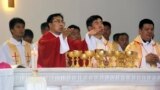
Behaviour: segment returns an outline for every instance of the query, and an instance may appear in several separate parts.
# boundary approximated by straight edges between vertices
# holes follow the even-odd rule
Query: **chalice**
[[[109,63],[108,67],[116,67],[116,60],[115,51],[107,51],[107,55],[109,59]]]
[[[136,67],[138,66],[134,65],[136,64],[134,63],[138,61],[136,59],[138,55],[137,52],[133,51],[127,51],[125,52],[126,56],[126,60],[127,58],[126,63],[127,65],[126,66],[131,68]]]
[[[121,51],[115,51],[116,61],[116,65],[119,67],[125,67],[125,53]]]
[[[105,67],[104,63],[106,55],[106,51],[105,51],[102,49],[98,49],[97,51],[96,49],[96,53],[95,57],[99,62],[99,66],[100,68],[104,68]]]
[[[82,53],[80,57],[83,61],[83,67],[86,67],[86,61],[88,58],[88,57],[84,52],[83,55]]]
[[[88,50],[89,51],[85,51],[86,56],[87,54],[88,60],[88,67],[92,67],[91,60],[94,55],[94,51]]]
[[[76,58],[76,66],[74,67],[80,67],[79,62],[79,58],[82,53],[82,51],[76,50],[74,50],[73,53]]]
[[[76,66],[74,64],[74,60],[75,62],[74,57],[75,57],[73,51],[69,51],[71,52],[68,52],[68,55],[71,59],[72,64],[71,62],[71,67],[72,67]]]

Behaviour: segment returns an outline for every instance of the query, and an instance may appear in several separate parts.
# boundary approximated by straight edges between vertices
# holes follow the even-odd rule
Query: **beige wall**
[[[112,35],[117,32],[127,32],[130,36],[130,40],[131,40],[136,36],[138,29],[138,25],[139,21],[143,18],[151,18],[155,23],[155,38],[160,41],[160,31],[159,33],[160,27],[160,14],[159,10],[160,6],[160,0],[15,0],[15,8],[12,10],[8,11],[3,8],[5,0],[0,0],[0,44],[1,44],[7,39],[11,36],[9,31],[8,24],[9,20],[14,17],[20,17],[24,19],[26,23],[26,28],[28,28],[32,29],[35,35],[35,37],[34,41],[36,41],[40,36],[41,35],[40,30],[40,24],[45,21],[46,21],[47,16],[53,13],[59,12],[63,14],[67,26],[71,24],[75,24],[80,26],[82,32],[81,32],[83,37],[84,36],[86,32],[86,27],[85,22],[87,18],[91,15],[96,14],[98,14],[102,16],[104,20],[109,20],[112,24]]]

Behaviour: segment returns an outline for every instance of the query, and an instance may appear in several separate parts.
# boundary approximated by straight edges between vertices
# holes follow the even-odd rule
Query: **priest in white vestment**
[[[152,20],[148,19],[144,19],[140,21],[139,26],[139,35],[135,38],[133,42],[132,42],[127,46],[126,51],[134,51],[138,53],[138,58],[135,64],[136,64],[137,67],[143,68],[158,67],[160,66],[160,45],[156,42],[153,40],[154,36],[154,24]]]
[[[24,34],[25,23],[23,19],[19,18],[14,18],[10,20],[9,25],[10,30],[12,35],[12,37],[3,44],[0,49],[0,61],[3,62],[9,63],[11,65],[24,65],[22,66],[28,67],[30,66],[31,58],[31,45],[28,43],[24,41],[23,40],[22,38]]]
[[[107,50],[111,49],[110,47],[111,45],[112,44],[103,37],[103,32],[104,28],[103,21],[102,17],[98,15],[94,15],[92,16],[91,16],[87,19],[86,24],[87,24],[88,32],[85,37],[85,41],[87,45],[88,49],[89,50],[102,49]]]

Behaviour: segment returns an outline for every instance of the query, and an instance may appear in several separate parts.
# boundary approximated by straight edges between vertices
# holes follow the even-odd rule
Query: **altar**
[[[140,69],[118,68],[42,68],[40,69],[39,70],[39,76],[45,78],[47,82],[47,90],[160,90],[160,70],[158,69]],[[32,70],[30,69],[1,69],[0,72],[0,90],[25,90],[24,86],[25,82],[28,77],[32,76]]]
[[[43,69],[39,69],[39,76],[43,77],[46,79],[48,88],[47,90],[160,90],[160,70],[158,69],[139,69],[119,68],[41,68]],[[26,79],[32,75],[31,72],[33,70],[29,69],[14,69],[14,86],[13,84],[14,90],[25,90],[24,87],[24,83]]]

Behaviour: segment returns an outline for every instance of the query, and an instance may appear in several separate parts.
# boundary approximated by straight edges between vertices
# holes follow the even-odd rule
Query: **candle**
[[[37,46],[33,45],[33,48],[31,52],[31,57],[32,63],[32,67],[34,70],[37,69],[37,65],[38,53],[36,49],[36,47]]]

